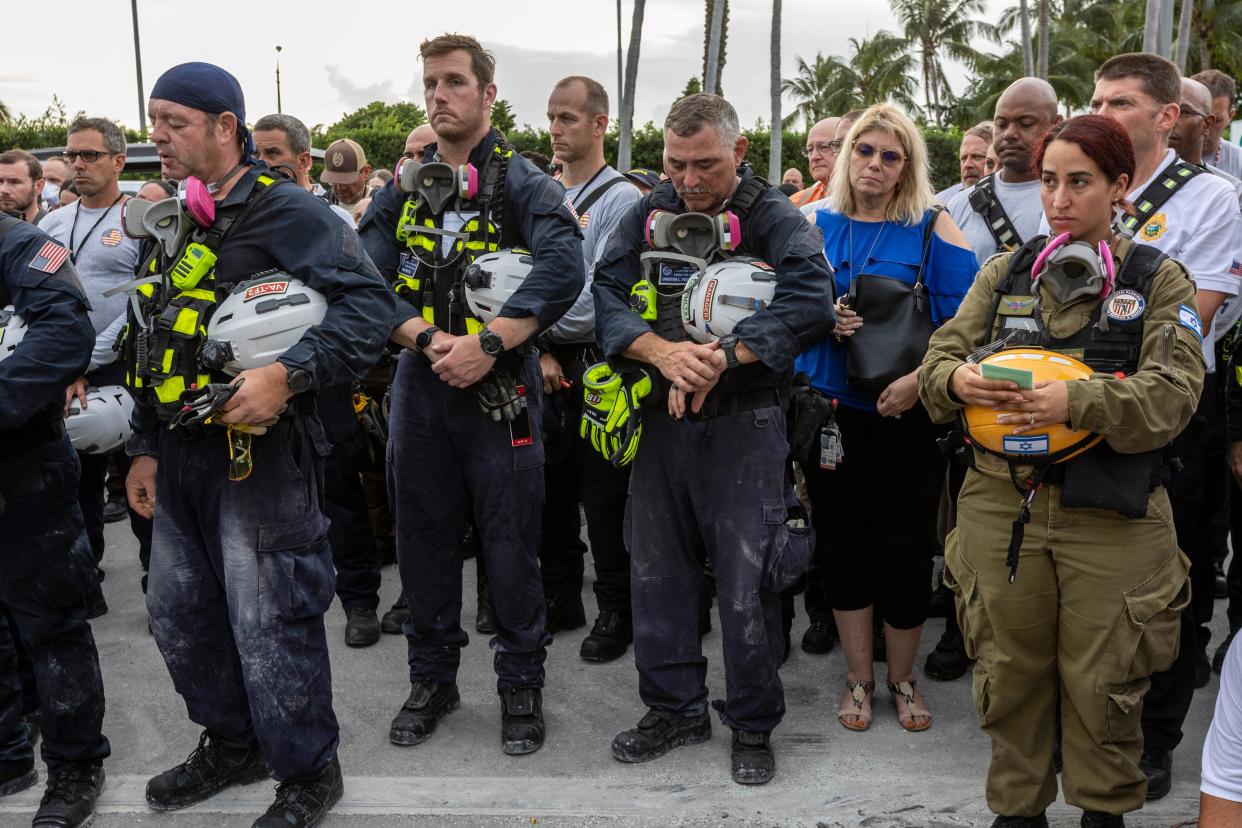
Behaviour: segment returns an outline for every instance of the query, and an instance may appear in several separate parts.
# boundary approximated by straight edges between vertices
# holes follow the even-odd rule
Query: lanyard
[[[116,204],[122,201],[126,196],[122,192],[105,210],[86,233],[80,245],[74,248],[74,239],[76,232],[76,225],[82,209],[80,202],[75,212],[69,237],[70,259],[72,263],[76,264],[76,255],[84,246],[94,232]]]
[[[580,201],[586,196],[591,185],[608,167],[607,163],[603,164],[579,190],[578,195]]]

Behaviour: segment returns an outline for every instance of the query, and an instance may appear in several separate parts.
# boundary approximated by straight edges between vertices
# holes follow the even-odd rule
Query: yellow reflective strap
[[[183,290],[174,298],[186,297],[203,300],[214,303],[215,299],[215,295],[214,290],[200,289]]]
[[[269,176],[265,174],[260,174],[257,178],[258,183],[264,186],[269,186],[273,184],[275,180]]]
[[[178,311],[176,319],[172,327],[173,331],[188,337],[194,335],[198,327],[199,312],[192,308],[183,308]]]
[[[155,286],[154,283],[148,283],[139,286],[136,291],[148,298],[149,298],[153,295]],[[154,270],[154,261],[152,269]]]
[[[166,349],[162,359],[161,366],[162,372],[166,374],[171,372],[175,351],[172,349]]]
[[[430,306],[424,306],[422,310],[422,318],[430,324],[435,324],[434,309]]]
[[[179,402],[181,395],[185,389],[184,378],[176,376],[165,379],[161,384],[154,387],[158,401],[164,404],[171,404]]]
[[[472,335],[480,333],[483,329],[484,325],[480,320],[470,317],[465,319],[467,334]]]

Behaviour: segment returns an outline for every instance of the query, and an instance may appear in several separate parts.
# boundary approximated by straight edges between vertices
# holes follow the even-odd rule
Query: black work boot
[[[160,811],[172,811],[203,801],[228,786],[248,784],[271,776],[261,749],[257,741],[246,744],[235,744],[213,736],[204,730],[197,747],[183,763],[156,776],[149,781],[146,790],[147,803],[154,809]]]
[[[1123,815],[1114,815],[1098,811],[1084,811],[1081,818],[1080,824],[1081,828],[1125,828],[1125,823]]]
[[[580,657],[587,662],[600,663],[612,661],[624,655],[633,639],[631,623],[618,612],[603,609],[594,623],[591,633],[583,640],[580,650]]]
[[[947,617],[954,612],[954,597],[952,591],[942,583],[931,592],[928,608],[928,618]]]
[[[38,776],[33,757],[24,760],[10,761],[0,761],[0,797],[8,796],[29,788],[36,784]]]
[[[32,828],[86,828],[94,819],[96,802],[104,786],[105,776],[102,764],[91,764],[74,766],[49,773],[46,791],[31,824]]]
[[[401,634],[403,630],[403,625],[409,618],[409,611],[406,597],[403,593],[389,610],[383,615],[380,624],[382,632],[386,634]]]
[[[925,659],[924,672],[930,678],[940,681],[953,681],[966,674],[972,667],[974,662],[967,656],[963,637],[956,623],[949,623],[933,651]]]
[[[508,755],[523,755],[535,752],[543,745],[545,734],[545,726],[542,710],[541,688],[511,688],[500,691],[502,714],[501,740],[503,752]]]
[[[813,620],[801,639],[801,649],[805,652],[811,654],[828,654],[834,647],[838,638],[838,634],[834,624],[826,621],[817,621]]]
[[[733,732],[732,751],[732,777],[735,782],[746,785],[766,784],[774,777],[776,769],[775,757],[770,744],[770,732],[753,732],[740,730],[735,728]]]
[[[1048,828],[1048,823],[1045,813],[1040,814],[1032,817],[1024,816],[997,816],[993,822],[991,828]]]
[[[1148,747],[1143,750],[1139,763],[1140,770],[1144,773],[1148,780],[1147,801],[1154,801],[1162,798],[1170,792],[1172,781],[1172,751],[1154,747]]]
[[[586,626],[585,610],[580,594],[566,596],[552,596],[547,598],[545,630],[550,634],[569,631]]]
[[[277,785],[275,802],[262,816],[253,823],[252,828],[310,828],[319,824],[330,810],[340,799],[343,793],[343,779],[338,759],[335,755],[317,776],[307,779],[285,781]]]
[[[1194,666],[1194,689],[1201,689],[1207,686],[1210,682],[1213,671],[1211,662],[1204,649],[1197,647],[1193,656]]]
[[[612,743],[612,753],[615,759],[629,763],[645,762],[661,757],[675,747],[696,744],[707,741],[711,738],[711,721],[708,713],[686,718],[680,718],[650,709],[634,729],[617,734]]]
[[[354,608],[347,611],[347,622],[344,635],[345,644],[352,647],[364,647],[373,645],[378,642],[381,634],[380,623],[375,610],[367,608]]]
[[[435,731],[438,721],[460,706],[459,692],[456,683],[438,684],[428,680],[420,680],[413,683],[410,695],[390,726],[390,741],[397,746],[412,746],[427,740]]]

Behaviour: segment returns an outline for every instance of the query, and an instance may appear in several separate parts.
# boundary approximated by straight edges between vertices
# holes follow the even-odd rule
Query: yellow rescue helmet
[[[995,411],[986,406],[968,405],[963,412],[963,420],[970,442],[981,450],[1015,462],[1035,464],[1060,463],[1079,455],[1099,443],[1104,436],[1090,431],[1070,429],[1066,424],[1057,424],[1016,435],[1012,431],[1021,424],[998,422],[999,417],[1011,412]],[[1089,379],[1094,372],[1084,363],[1067,355],[1038,348],[1015,348],[1000,351],[985,358],[980,364],[984,366],[995,366],[1029,373],[1034,384],[1044,381],[1061,380],[1073,381]]]

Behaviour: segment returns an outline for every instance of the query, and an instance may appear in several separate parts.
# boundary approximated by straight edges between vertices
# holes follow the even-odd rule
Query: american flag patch
[[[1242,277],[1242,262],[1238,261],[1233,261],[1229,271],[1229,274],[1233,276]]]
[[[69,250],[54,242],[48,241],[43,246],[29,264],[29,268],[52,274],[56,273],[69,257]]]

